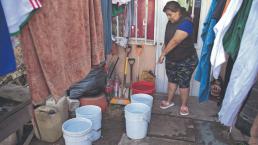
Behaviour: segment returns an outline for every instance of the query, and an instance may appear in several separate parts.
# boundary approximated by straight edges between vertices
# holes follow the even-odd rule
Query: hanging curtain
[[[29,86],[32,98],[34,104],[38,104],[43,103],[50,93],[57,101],[72,84],[84,78],[90,70],[92,65],[97,65],[104,60],[103,23],[101,9],[101,0],[78,0],[74,1],[58,0],[44,0],[42,9],[34,14],[29,22],[23,30],[21,37],[21,42],[24,53],[24,59],[27,70]]]
[[[246,98],[248,93],[252,86],[255,82],[258,71],[258,48],[257,50],[258,42],[258,29],[254,29],[258,24],[257,18],[258,16],[258,0],[253,0],[253,1],[249,15],[246,24],[241,42],[238,54],[231,73],[230,79],[225,95],[223,102],[222,107],[219,113],[219,119],[221,123],[227,126],[233,126],[235,123],[237,115],[243,103]]]
[[[104,35],[104,40],[105,54],[109,54],[111,53],[112,43],[112,29],[111,31],[112,25],[112,1],[110,0],[101,0],[102,12],[103,19]]]

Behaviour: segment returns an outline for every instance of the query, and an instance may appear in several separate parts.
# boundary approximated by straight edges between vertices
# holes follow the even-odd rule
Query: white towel
[[[244,0],[232,0],[229,5],[224,14],[218,22],[213,29],[214,29],[215,35],[216,35],[215,38],[211,54],[210,62],[211,61],[213,77],[216,79],[218,79],[219,73],[220,75],[221,65],[226,61],[225,54],[223,44],[223,38],[225,34],[229,28],[234,17],[237,13],[240,8],[243,1]]]

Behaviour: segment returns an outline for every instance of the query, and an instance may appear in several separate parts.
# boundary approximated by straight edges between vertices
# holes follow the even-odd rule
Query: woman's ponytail
[[[186,8],[182,7],[181,6],[180,11],[182,15],[182,16],[187,17],[189,17],[189,14],[186,10]]]

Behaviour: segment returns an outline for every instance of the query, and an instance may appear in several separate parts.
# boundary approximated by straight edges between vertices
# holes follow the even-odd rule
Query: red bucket
[[[155,91],[155,84],[154,82],[140,81],[138,82],[136,82],[132,84],[132,93],[135,94],[142,93],[152,95]]]

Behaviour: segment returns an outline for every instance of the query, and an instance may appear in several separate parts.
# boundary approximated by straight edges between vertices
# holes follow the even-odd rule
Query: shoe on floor
[[[163,100],[162,102],[161,100],[160,108],[163,109],[169,109],[167,108],[171,107],[175,105],[174,102],[169,103],[168,101]]]
[[[180,113],[179,111],[180,115],[185,116],[189,115],[189,108],[186,106],[181,106],[180,109]]]

